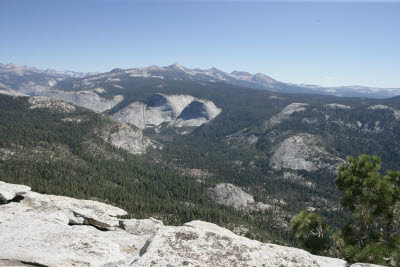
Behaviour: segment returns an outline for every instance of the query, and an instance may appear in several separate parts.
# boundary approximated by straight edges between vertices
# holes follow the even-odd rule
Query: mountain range
[[[253,88],[270,90],[278,92],[295,93],[320,94],[350,97],[385,98],[392,97],[400,94],[400,88],[379,88],[359,86],[323,87],[318,85],[296,84],[285,83],[274,79],[261,73],[253,74],[241,71],[234,71],[230,73],[224,72],[215,68],[211,68],[206,70],[196,69],[190,69],[176,64],[166,67],[151,66],[146,68],[120,69],[115,69],[106,73],[85,73],[69,71],[43,70],[25,66],[20,67],[10,63],[6,65],[0,64],[0,90],[16,90],[20,93],[35,95],[39,94],[44,90],[49,89],[59,81],[69,78],[83,78],[87,76],[94,76],[89,79],[93,81],[103,78],[112,80],[121,75],[128,75],[131,77],[151,78],[193,81],[222,82],[230,83],[235,85]],[[24,75],[24,79],[20,78]]]

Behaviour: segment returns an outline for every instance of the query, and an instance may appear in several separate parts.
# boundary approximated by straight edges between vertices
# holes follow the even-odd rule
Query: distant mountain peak
[[[10,68],[17,68],[18,66],[12,63],[9,63],[5,65],[5,67]]]
[[[235,70],[236,71],[233,71],[229,74],[236,76],[250,76],[252,75],[248,72]]]
[[[114,73],[115,74],[124,72],[124,70],[120,68],[114,68],[114,69],[110,71],[110,73]]]
[[[309,84],[294,84],[281,82],[261,73],[257,73],[253,74],[245,71],[235,70],[229,73],[225,72],[214,67],[207,69],[193,69],[187,68],[176,62],[171,65],[163,67],[153,65],[148,67],[125,69],[116,68],[106,73],[84,73],[69,71],[59,71],[51,69],[41,70],[33,67],[23,66],[19,66],[13,63],[3,64],[0,63],[0,86],[3,88],[12,88],[15,90],[20,90],[24,93],[38,92],[51,87],[56,83],[66,78],[83,78],[90,75],[91,79],[85,85],[91,84],[95,81],[100,84],[102,79],[110,78],[110,76],[117,76],[125,74],[130,77],[152,78],[170,80],[179,80],[209,82],[223,82],[245,87],[270,90],[289,93],[304,93],[354,97],[383,98],[393,97],[400,94],[400,88],[380,88],[352,85],[354,86],[336,86],[328,87]],[[22,79],[18,79],[9,78],[9,74],[16,77],[29,76],[29,81]],[[115,82],[116,80],[111,80],[106,82]],[[118,77],[122,80],[126,77]],[[38,89],[32,89],[37,86]],[[14,83],[14,81],[19,80],[18,82]]]
[[[186,70],[186,68],[180,65],[176,62],[174,63],[167,68],[169,68],[182,70]]]

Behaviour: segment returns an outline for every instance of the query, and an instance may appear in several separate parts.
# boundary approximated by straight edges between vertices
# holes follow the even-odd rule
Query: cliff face
[[[180,127],[190,126],[195,127],[199,126],[210,121],[219,115],[221,111],[213,102],[202,99],[197,99],[189,95],[175,95],[153,94],[147,101],[147,103],[137,102],[133,102],[123,109],[114,114],[113,117],[118,120],[125,123],[130,123],[141,129],[148,127],[152,127],[157,126],[167,121],[171,126]]]
[[[124,210],[99,202],[88,200],[80,200],[66,197],[40,194],[30,191],[30,187],[0,182],[0,259],[0,265],[71,266],[336,266],[346,266],[346,262],[339,259],[316,256],[299,249],[263,243],[236,235],[230,231],[213,224],[201,221],[193,221],[180,226],[164,226],[162,222],[151,218],[140,220],[133,219],[125,220],[116,217],[127,214]]]

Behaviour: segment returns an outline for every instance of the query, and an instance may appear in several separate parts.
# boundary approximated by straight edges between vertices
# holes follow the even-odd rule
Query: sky
[[[292,83],[315,84],[326,86],[357,85],[377,87],[400,88],[400,1],[394,1],[299,1],[231,1],[227,0],[211,1],[197,0],[177,1],[91,0],[70,1],[50,0],[0,0],[0,63],[32,66],[43,69],[69,70],[87,72],[103,72],[118,68],[146,67],[151,65],[166,66],[176,63],[191,68],[207,69],[213,67],[229,72],[236,70],[265,74],[280,81]]]

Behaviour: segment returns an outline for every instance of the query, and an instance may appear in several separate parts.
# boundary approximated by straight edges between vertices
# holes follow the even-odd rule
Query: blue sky
[[[191,68],[208,68],[215,67],[225,71],[242,70],[253,73],[260,72],[285,82],[316,84],[332,86],[356,84],[370,86],[400,88],[400,2],[394,1],[379,2],[345,1],[280,2],[260,1],[166,1],[93,0],[68,1],[44,0],[0,0],[0,63],[12,62],[19,65],[27,65],[45,69],[52,68],[60,70],[91,71],[108,71],[116,67],[129,68],[153,65],[166,66],[175,62]]]

